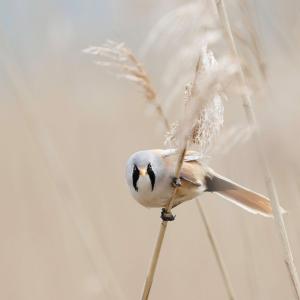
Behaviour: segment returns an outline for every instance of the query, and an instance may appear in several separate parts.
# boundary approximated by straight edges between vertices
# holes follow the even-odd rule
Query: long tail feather
[[[222,197],[231,202],[252,213],[262,215],[266,217],[272,217],[272,207],[270,202],[268,198],[262,195],[252,191],[230,180],[215,173],[211,173],[206,179],[207,191],[214,192],[218,194]]]

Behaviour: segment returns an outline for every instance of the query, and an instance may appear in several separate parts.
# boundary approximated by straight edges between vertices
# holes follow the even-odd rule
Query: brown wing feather
[[[183,162],[182,167],[180,171],[181,186],[177,189],[175,203],[174,207],[187,200],[192,199],[198,195],[199,188],[204,184],[204,176],[205,174],[203,166],[196,160],[188,160]],[[175,173],[175,169],[176,163],[178,158],[177,155],[169,155],[164,157],[164,162],[169,165],[169,167],[174,169],[174,175]]]
[[[199,186],[203,185],[204,177],[205,177],[205,173],[204,169],[200,163],[196,161],[189,161],[183,163],[180,173],[180,178],[185,180],[195,185]]]
[[[203,185],[205,176],[205,170],[199,161],[196,160],[196,159],[192,159],[192,155],[195,158],[196,158],[194,151],[190,152],[189,150],[187,153],[188,156],[184,156],[189,158],[185,159],[182,165],[180,172],[180,178],[193,184],[197,186],[199,186]],[[176,156],[174,152],[172,155],[165,156],[164,159],[165,163],[174,169],[174,173],[175,171],[175,167],[177,160],[177,154]]]

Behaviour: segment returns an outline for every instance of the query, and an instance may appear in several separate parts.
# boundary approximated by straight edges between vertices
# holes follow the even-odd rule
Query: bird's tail
[[[211,173],[210,175],[206,177],[206,181],[207,191],[214,192],[218,194],[222,197],[250,212],[255,214],[259,214],[264,216],[269,217],[273,216],[272,211],[272,207],[269,199],[262,195],[252,191],[230,180],[215,173]],[[284,212],[283,208],[281,212]]]

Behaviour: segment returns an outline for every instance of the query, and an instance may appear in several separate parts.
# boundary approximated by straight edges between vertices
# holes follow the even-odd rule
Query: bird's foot
[[[173,215],[171,212],[167,212],[166,208],[162,208],[161,213],[161,219],[164,221],[174,221],[176,216],[177,215]]]
[[[177,188],[181,186],[181,179],[176,177],[173,177],[172,179],[172,183],[171,183],[174,188]]]

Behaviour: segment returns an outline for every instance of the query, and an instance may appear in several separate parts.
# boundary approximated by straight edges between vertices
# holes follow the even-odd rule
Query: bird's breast
[[[138,191],[132,190],[132,193],[135,199],[141,204],[146,207],[160,207],[165,206],[172,193],[172,188],[170,182],[167,183],[163,181],[164,182],[156,182],[152,191],[152,188],[150,180],[148,176],[144,176],[140,177],[137,183]]]
[[[150,180],[149,176],[140,176],[137,183],[137,187],[139,192],[143,193],[147,193],[152,192],[152,189]]]

